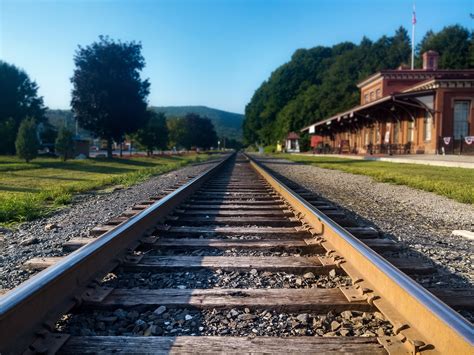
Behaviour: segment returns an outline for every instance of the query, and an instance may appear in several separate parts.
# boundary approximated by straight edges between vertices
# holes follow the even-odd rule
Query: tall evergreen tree
[[[74,62],[76,66],[72,79],[73,87],[71,104],[80,126],[90,131],[99,137],[107,140],[107,157],[112,158],[112,141],[121,142],[125,134],[135,132],[145,124],[147,117],[146,109],[147,105],[146,99],[149,93],[149,81],[140,79],[140,71],[145,67],[145,61],[141,53],[141,44],[134,42],[125,42],[115,41],[101,36],[98,41],[86,47],[79,46],[74,58]]]

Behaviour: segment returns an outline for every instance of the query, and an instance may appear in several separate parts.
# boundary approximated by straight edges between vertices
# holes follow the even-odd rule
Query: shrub
[[[55,144],[56,153],[61,157],[63,161],[65,161],[73,156],[74,152],[74,148],[73,133],[66,128],[62,127],[59,132]]]
[[[32,118],[25,118],[20,125],[17,136],[15,144],[17,154],[19,158],[24,159],[27,163],[31,160],[37,157],[39,147],[39,143],[37,133],[37,126],[35,120]]]

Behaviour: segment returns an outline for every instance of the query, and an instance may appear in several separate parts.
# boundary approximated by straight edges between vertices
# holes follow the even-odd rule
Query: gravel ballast
[[[351,279],[347,276],[343,275],[338,275],[335,269],[327,275],[316,275],[311,272],[300,275],[294,273],[259,271],[255,269],[248,271],[226,271],[218,269],[216,270],[204,270],[185,272],[162,273],[152,272],[123,272],[119,269],[113,273],[109,273],[104,279],[102,283],[102,287],[113,288],[129,288],[152,289],[168,288],[189,289],[230,288],[240,288],[244,289],[249,288],[259,289],[266,288],[332,288],[352,285]]]
[[[435,263],[437,274],[427,278],[421,278],[422,284],[427,287],[449,288],[472,287],[474,283],[473,262],[474,264],[473,241],[451,234],[453,230],[474,230],[474,206],[460,203],[438,195],[404,186],[376,182],[370,177],[351,174],[335,170],[324,169],[309,165],[298,164],[282,159],[257,157],[262,163],[275,172],[338,206],[351,217],[364,225],[375,227],[387,237],[400,242],[409,249],[405,253]]]
[[[216,160],[190,165],[171,172],[156,176],[142,183],[126,188],[107,189],[100,191],[94,191],[76,196],[73,203],[48,217],[25,223],[19,226],[17,230],[0,229],[0,289],[8,289],[16,286],[30,277],[32,273],[22,269],[22,264],[31,258],[38,257],[60,256],[65,254],[62,249],[63,242],[73,238],[88,237],[90,229],[97,225],[104,223],[108,220],[117,216],[135,204],[155,196],[165,189],[173,188],[172,186],[199,174],[215,164]]]
[[[235,308],[222,310],[214,309],[205,310],[168,308],[164,305],[152,308],[126,310],[119,308],[112,311],[97,311],[75,315],[66,315],[56,326],[57,331],[75,335],[92,336],[96,335],[109,336],[121,335],[126,336],[167,336],[190,335],[213,336],[360,336],[386,336],[393,335],[392,326],[379,312],[360,312],[348,310],[340,313],[330,312],[325,314],[309,313],[287,313],[264,309]]]

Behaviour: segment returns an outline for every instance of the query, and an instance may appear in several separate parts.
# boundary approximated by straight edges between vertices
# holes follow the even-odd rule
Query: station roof
[[[348,110],[339,113],[326,119],[314,123],[301,129],[301,132],[315,133],[316,128],[328,127],[337,122],[342,125],[345,120],[351,121],[353,118],[356,122],[358,117],[366,115],[369,109],[379,107],[386,105],[391,102],[400,105],[409,105],[412,107],[433,111],[431,107],[426,106],[423,102],[419,102],[416,98],[425,97],[434,93],[437,88],[470,88],[474,89],[474,70],[465,70],[448,73],[443,73],[436,78],[429,78],[416,84],[409,88],[401,92],[385,96],[365,104],[355,106]],[[397,72],[396,69],[390,72]]]
[[[460,70],[444,69],[431,70],[419,69],[388,69],[386,70],[382,70],[373,74],[365,79],[357,83],[357,87],[361,88],[371,83],[380,78],[384,77],[392,79],[415,79],[419,80],[446,79],[452,79],[456,78],[461,79],[465,79],[472,78],[474,74],[474,69],[464,69]]]

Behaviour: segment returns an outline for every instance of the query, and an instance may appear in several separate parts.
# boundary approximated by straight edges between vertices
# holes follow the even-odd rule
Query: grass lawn
[[[149,157],[117,158],[109,160],[102,158],[79,160],[70,160],[63,162],[54,158],[38,158],[29,163],[25,163],[12,156],[0,156],[0,224],[6,225],[34,219],[43,216],[52,210],[71,201],[73,194],[112,185],[123,185],[128,186],[143,181],[152,176],[172,170],[193,162],[203,161],[209,159],[210,155],[202,154],[191,154],[193,155],[166,157]]]
[[[465,203],[474,204],[474,169],[457,168],[432,166],[424,165],[361,160],[327,157],[299,156],[287,154],[278,155],[278,156],[295,162],[314,165],[322,168],[338,170],[354,174],[365,175],[372,177],[376,181],[408,186],[419,189],[431,192]]]

